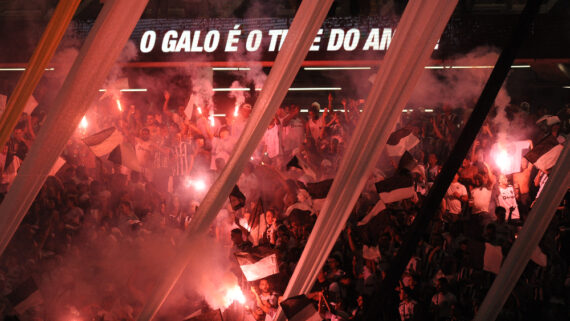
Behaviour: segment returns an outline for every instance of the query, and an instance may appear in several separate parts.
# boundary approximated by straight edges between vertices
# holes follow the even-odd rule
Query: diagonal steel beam
[[[348,148],[343,158],[338,172],[305,248],[284,294],[285,298],[306,293],[310,290],[318,274],[343,228],[354,206],[396,123],[418,80],[421,75],[437,41],[444,29],[457,3],[457,0],[440,0],[436,1],[410,1],[407,6],[399,23],[397,32],[393,40],[367,99],[364,111]],[[284,320],[284,315],[280,309],[277,320]]]
[[[516,56],[518,49],[527,37],[531,24],[537,12],[541,0],[530,0],[520,18],[517,26],[513,33],[512,37],[501,53],[491,74],[468,120],[455,145],[422,206],[410,230],[406,235],[402,244],[396,256],[390,263],[390,267],[386,274],[386,278],[382,282],[375,294],[375,298],[383,298],[381,305],[372,306],[368,320],[378,320],[382,307],[385,313],[396,311],[395,288],[420,239],[438,208],[453,178],[466,155],[488,114]]]
[[[164,302],[192,257],[190,250],[198,237],[204,235],[222,207],[249,159],[265,132],[270,122],[284,98],[312,44],[319,28],[322,24],[332,3],[332,0],[304,0],[298,10],[292,23],[281,50],[258,98],[245,128],[237,143],[227,164],[218,178],[211,187],[189,225],[187,236],[181,243],[174,261],[170,262],[162,279],[147,302],[137,320],[141,321],[151,320]]]
[[[15,180],[0,207],[0,255],[3,253],[47,177],[49,172],[88,109],[99,93],[98,91],[125,45],[144,9],[148,0],[107,0],[55,100],[53,108],[49,112],[45,122],[21,167]]]
[[[28,100],[35,89],[61,41],[70,22],[81,0],[62,0],[58,4],[51,19],[46,28],[24,72],[21,76],[14,90],[9,96],[5,111],[0,117],[0,146],[4,146],[8,140],[18,121],[25,107]]]

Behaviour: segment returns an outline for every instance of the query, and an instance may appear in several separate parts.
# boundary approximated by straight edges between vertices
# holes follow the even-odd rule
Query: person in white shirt
[[[276,119],[273,119],[270,124],[266,132],[263,137],[263,143],[265,148],[264,149],[265,155],[271,159],[275,159],[282,154],[280,146],[281,146],[280,142],[279,131],[278,127],[276,124]]]
[[[429,184],[429,188],[434,183],[435,179],[439,173],[441,169],[441,167],[438,163],[438,161],[437,157],[435,153],[430,153],[428,156],[428,161],[426,175],[427,173],[427,180]]]
[[[504,207],[507,211],[507,220],[513,222],[520,221],[520,216],[518,208],[517,203],[514,187],[510,185],[508,180],[505,175],[501,174],[499,177],[498,187],[497,191],[495,195],[495,199],[496,205]]]
[[[471,190],[471,199],[469,203],[471,209],[471,213],[478,216],[480,223],[484,226],[493,221],[497,219],[494,216],[490,214],[490,208],[492,193],[483,182],[483,177],[479,174],[474,177],[474,186],[476,187]]]
[[[235,144],[234,140],[233,140],[227,127],[221,127],[219,137],[214,137],[212,141],[212,155],[211,160],[210,169],[219,171],[222,169],[217,167],[216,162],[220,157],[223,161],[224,165],[228,160]]]
[[[150,130],[146,127],[141,129],[139,137],[135,137],[135,154],[139,163],[143,168],[143,174],[148,181],[153,181],[153,170],[155,167],[155,160],[156,154],[158,147],[155,143],[151,141],[150,136]]]
[[[449,218],[452,222],[456,222],[459,218],[462,211],[463,206],[468,200],[468,196],[466,187],[462,184],[458,182],[459,176],[456,174],[446,193],[445,197],[447,213],[450,213]]]

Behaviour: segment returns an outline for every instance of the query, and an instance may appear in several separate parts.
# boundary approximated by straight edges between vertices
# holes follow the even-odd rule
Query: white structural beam
[[[158,311],[189,262],[197,257],[188,251],[193,247],[195,239],[205,234],[216,217],[226,200],[266,130],[287,92],[303,62],[314,39],[325,18],[333,0],[304,0],[298,10],[292,23],[282,48],[278,54],[274,65],[256,102],[247,124],[233,151],[231,156],[221,174],[211,187],[189,225],[187,236],[182,242],[178,250],[178,254],[165,270],[163,277],[149,298],[137,320],[141,321],[151,320]]]
[[[9,242],[45,181],[51,169],[91,104],[96,99],[98,92],[113,65],[124,47],[143,11],[148,0],[107,0],[86,40],[48,114],[46,120],[20,169],[18,174],[5,199],[0,206],[0,255],[4,250]]]
[[[556,165],[549,174],[547,183],[532,209],[517,239],[510,250],[501,268],[499,273],[488,292],[474,320],[477,321],[492,321],[496,319],[504,304],[507,300],[527,265],[534,250],[538,245],[550,223],[559,205],[570,186],[570,142],[567,141]]]
[[[397,31],[376,78],[365,104],[364,110],[354,135],[346,152],[323,207],[296,268],[284,294],[285,298],[309,292],[318,274],[343,228],[386,142],[427,63],[437,41],[444,29],[457,3],[457,0],[448,0],[426,1],[415,0],[409,2],[399,23]],[[284,320],[283,314],[280,310],[278,320]]]

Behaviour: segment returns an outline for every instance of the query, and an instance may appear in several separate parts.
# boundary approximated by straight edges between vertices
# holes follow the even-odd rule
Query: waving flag
[[[392,133],[388,139],[385,149],[389,156],[397,157],[401,157],[405,152],[410,150],[414,147],[420,142],[418,138],[413,134],[411,130],[403,128]]]
[[[309,183],[303,184],[305,183],[300,182],[301,188],[305,189],[313,199],[325,199],[332,185],[333,181],[333,179],[329,179],[318,182],[313,183]]]
[[[136,152],[134,148],[130,143],[126,142],[122,142],[113,149],[108,156],[108,160],[116,164],[119,164],[134,171],[142,172],[142,168],[136,156]]]
[[[32,278],[28,278],[27,280],[17,286],[11,293],[7,295],[7,299],[9,300],[17,314],[21,316],[29,309],[37,306],[43,304],[43,298],[35,282]]]
[[[524,156],[529,162],[533,164],[539,169],[543,171],[546,171],[554,166],[559,157],[563,147],[554,136],[550,135],[542,139],[539,143],[535,145],[533,149]]]
[[[246,197],[245,196],[241,191],[237,185],[235,185],[231,192],[229,196],[230,204],[233,210],[236,211],[245,206]]]
[[[300,296],[295,296],[283,301],[280,304],[285,315],[289,321],[321,321],[322,319],[313,304],[313,302],[304,295],[298,295]]]
[[[234,254],[247,281],[253,281],[257,280],[279,273],[276,254],[272,254],[262,257],[252,253],[243,252],[239,252]]]
[[[110,127],[88,137],[83,138],[83,142],[89,147],[96,156],[100,157],[110,153],[119,145],[123,142],[123,135],[114,127]]]
[[[316,173],[311,169],[309,165],[304,162],[304,161],[299,159],[297,156],[293,156],[293,157],[286,165],[286,169],[288,170],[292,167],[297,168],[303,171],[304,175],[305,176],[306,176],[305,180],[309,179],[310,180],[315,181],[317,177]]]
[[[375,183],[376,188],[381,200],[386,204],[392,203],[406,199],[415,197],[414,183],[412,178],[408,176],[402,175],[397,175]]]

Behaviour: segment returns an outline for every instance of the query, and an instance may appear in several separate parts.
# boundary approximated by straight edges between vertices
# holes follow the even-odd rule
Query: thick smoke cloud
[[[417,85],[409,102],[413,106],[424,106],[428,108],[445,105],[449,105],[452,107],[472,107],[480,95],[485,84],[491,72],[492,68],[480,68],[462,69],[447,69],[441,70],[435,69],[426,69],[422,75]],[[457,57],[444,62],[444,65],[457,67],[474,66],[482,67],[487,66],[494,66],[499,54],[496,49],[484,47],[480,47],[463,56]],[[511,101],[503,85],[495,102],[499,106],[505,106]]]
[[[192,83],[192,93],[190,99],[191,102],[197,106],[204,106],[213,107],[213,72],[211,68],[191,68],[188,70]]]
[[[138,54],[138,49],[136,44],[130,39],[126,44],[117,60],[117,64],[112,68],[107,78],[105,88],[106,88],[116,82],[119,78],[123,77],[123,70],[120,64],[135,60]]]
[[[88,319],[103,315],[114,319],[135,317],[172,261],[177,251],[176,247],[182,235],[182,231],[166,226],[151,217],[144,224],[144,229],[134,232],[136,225],[127,226],[123,229],[114,228],[107,230],[88,223],[77,237],[77,241],[64,257],[54,259],[55,268],[45,271],[40,288],[44,295],[48,315],[57,320],[74,316]],[[229,250],[224,248],[208,236],[195,242],[194,248],[187,254],[193,257],[189,266],[157,316],[157,320],[173,320],[180,319],[201,308],[200,304],[204,301],[213,309],[226,309],[230,302],[224,300],[228,288],[237,285],[236,276],[229,271],[230,261]]]
[[[430,108],[446,106],[468,110],[473,109],[484,87],[499,56],[498,50],[494,48],[479,47],[465,55],[444,62],[444,66],[452,66],[456,68],[436,69],[426,69],[417,85],[409,102],[409,107],[419,107]],[[498,134],[499,140],[503,141],[507,139],[521,139],[530,135],[527,122],[522,120],[527,118],[522,116],[521,111],[511,108],[511,98],[506,88],[508,75],[494,102],[494,107],[489,116],[488,120]]]
[[[241,106],[247,100],[245,99],[249,97],[249,93],[238,89],[244,87],[240,82],[236,80],[237,81],[233,81],[230,87],[230,88],[234,89],[228,94],[228,96],[235,99],[235,103],[237,106]]]

